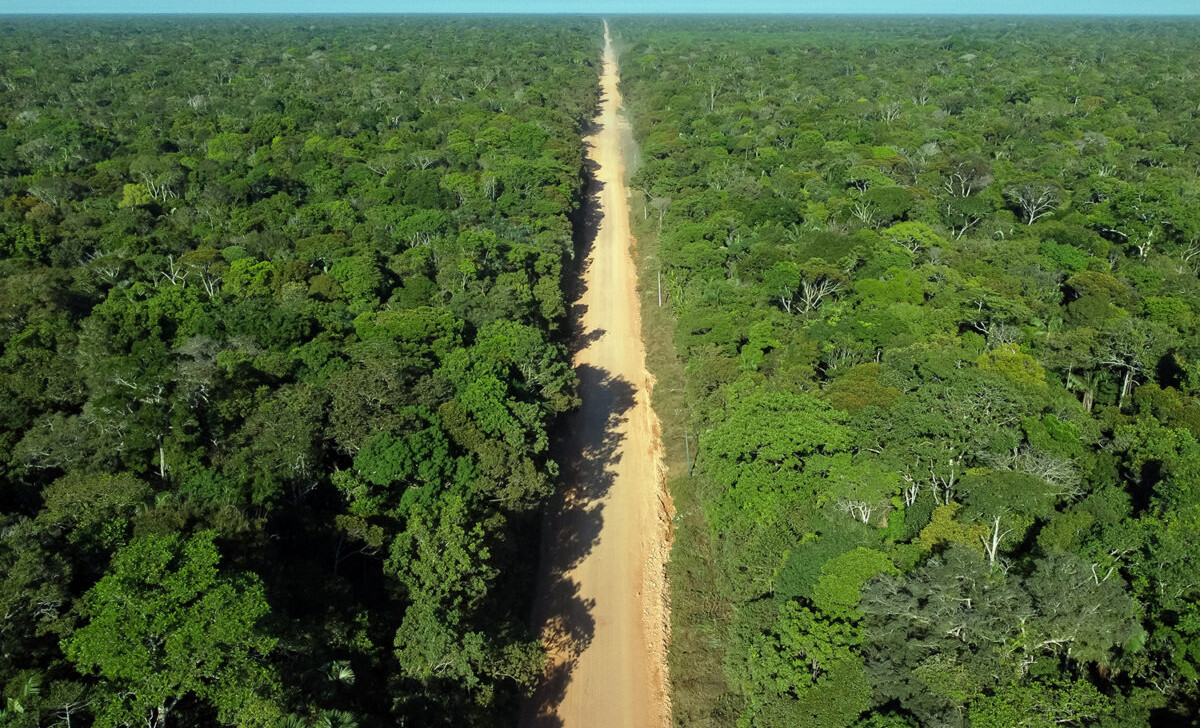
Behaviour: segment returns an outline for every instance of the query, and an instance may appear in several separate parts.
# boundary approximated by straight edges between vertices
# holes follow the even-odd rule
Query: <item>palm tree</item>
[[[23,714],[30,708],[34,698],[41,693],[42,679],[40,675],[34,674],[28,676],[15,697],[8,697],[5,706],[0,709],[0,725],[17,724],[18,716]]]
[[[1079,374],[1070,371],[1067,376],[1066,387],[1070,390],[1082,393],[1082,403],[1086,411],[1090,413],[1093,408],[1095,395],[1102,376],[1098,370],[1092,370],[1085,373]]]
[[[357,720],[352,714],[342,711],[331,710],[322,712],[313,724],[314,728],[358,728]]]

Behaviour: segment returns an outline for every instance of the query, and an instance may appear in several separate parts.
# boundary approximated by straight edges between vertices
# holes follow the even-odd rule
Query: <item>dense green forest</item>
[[[911,728],[1196,725],[1200,660],[1200,337],[1200,76],[1200,23],[1178,20],[636,19],[613,23],[623,46],[622,77],[644,160],[632,183],[644,200],[638,216],[676,323],[673,344],[686,367],[688,428],[701,447],[693,475],[673,482],[679,524],[671,574],[676,725],[687,726]]]
[[[579,19],[575,18],[0,19],[0,707],[0,726],[511,726],[518,698],[542,673],[543,653],[527,623],[540,509],[558,477],[549,449],[555,418],[577,404],[566,344],[565,296],[584,169],[581,135],[596,106],[600,23]],[[691,471],[671,483],[679,514],[672,567],[674,721],[689,728],[1009,728],[1178,726],[1200,722],[1200,75],[1200,22],[1129,20],[724,19],[619,19],[623,82],[642,157],[634,181],[646,269],[660,274],[681,363]]]
[[[480,726],[513,724],[516,699],[541,673],[543,652],[527,624],[540,507],[558,471],[546,452],[552,418],[575,405],[575,379],[565,355],[563,279],[573,257],[572,220],[583,179],[581,129],[596,109],[600,25],[593,19],[232,18],[0,20],[0,676],[0,726]]]

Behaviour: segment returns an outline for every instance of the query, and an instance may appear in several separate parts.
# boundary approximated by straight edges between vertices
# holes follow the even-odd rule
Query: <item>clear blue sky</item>
[[[637,13],[641,12],[672,13],[678,12],[864,13],[960,14],[964,13],[1063,14],[1200,14],[1200,0],[993,0],[659,0],[653,3],[642,0],[479,0],[284,0],[33,0],[0,0],[0,13],[35,12],[78,13],[82,12],[159,13],[313,12],[334,13],[357,12],[392,13],[434,12],[490,12]]]

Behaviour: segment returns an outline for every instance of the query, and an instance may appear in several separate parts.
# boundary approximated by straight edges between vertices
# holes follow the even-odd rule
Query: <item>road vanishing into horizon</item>
[[[651,377],[647,371],[629,219],[625,155],[634,149],[630,127],[622,115],[617,58],[606,21],[600,110],[586,143],[591,180],[586,198],[580,244],[585,257],[577,300],[573,303],[574,367],[580,379],[581,408],[566,419],[554,453],[563,467],[563,486],[546,512],[534,618],[549,653],[548,673],[522,712],[522,728],[666,728],[671,724],[665,658],[668,629],[663,568],[669,545],[668,499],[665,493],[658,421],[650,406]]]

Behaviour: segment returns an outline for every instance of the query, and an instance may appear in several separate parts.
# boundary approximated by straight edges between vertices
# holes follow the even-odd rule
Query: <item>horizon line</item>
[[[765,10],[732,12],[718,11],[667,11],[645,12],[634,11],[610,13],[548,11],[457,11],[451,10],[429,11],[416,10],[393,12],[368,10],[316,11],[280,11],[268,10],[231,12],[219,11],[91,11],[55,10],[23,11],[0,11],[0,19],[8,17],[43,17],[50,16],[113,17],[167,16],[188,17],[306,16],[311,17],[372,16],[400,17],[405,16],[466,16],[489,17],[553,16],[601,18],[675,16],[735,17],[771,16],[776,17],[902,17],[919,18],[942,17],[967,18],[1118,18],[1149,19],[1174,18],[1200,19],[1200,11],[1193,13],[1049,12],[991,12],[987,13],[944,11],[915,12],[857,11],[830,12],[826,11],[794,12]]]

